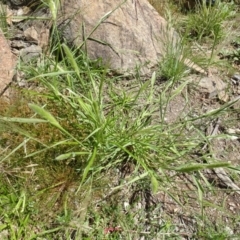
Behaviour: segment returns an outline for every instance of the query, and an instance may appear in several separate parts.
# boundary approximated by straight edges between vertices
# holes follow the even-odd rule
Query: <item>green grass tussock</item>
[[[207,127],[217,119],[221,119],[234,113],[233,109],[238,99],[222,105],[217,102],[214,110],[203,108],[203,112],[195,110],[190,89],[189,70],[184,63],[184,59],[195,59],[190,47],[188,32],[200,43],[206,37],[212,38],[219,43],[223,37],[222,24],[233,13],[232,5],[217,2],[217,6],[201,6],[188,16],[187,32],[176,45],[170,38],[166,46],[166,54],[157,71],[148,79],[141,79],[137,74],[130,79],[114,73],[102,64],[101,60],[92,61],[79,49],[69,48],[56,33],[57,28],[53,31],[56,37],[46,55],[25,65],[21,61],[17,69],[23,72],[29,88],[12,87],[16,97],[9,102],[1,98],[0,107],[0,170],[0,239],[20,240],[37,239],[132,239],[181,239],[189,236],[193,239],[225,239],[231,235],[227,228],[215,227],[222,223],[219,219],[212,220],[213,215],[208,215],[208,208],[217,209],[217,214],[225,211],[225,202],[211,202],[213,196],[217,198],[217,189],[205,175],[208,170],[223,167],[234,173],[239,169],[228,162],[220,160],[210,151],[214,136],[206,136]],[[178,220],[184,213],[192,218],[191,227],[194,229],[191,234],[182,230]],[[182,109],[171,115],[171,104],[178,99],[183,99]],[[55,22],[58,2],[50,1],[49,6]],[[234,230],[239,220],[234,216]],[[231,137],[226,134],[215,139]],[[159,11],[166,7],[160,4]],[[191,216],[193,209],[195,215]],[[194,100],[198,99],[197,93]]]

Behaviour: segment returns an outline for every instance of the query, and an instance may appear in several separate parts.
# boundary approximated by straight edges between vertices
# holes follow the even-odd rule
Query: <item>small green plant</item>
[[[6,181],[1,177],[0,196],[0,213],[1,217],[0,224],[0,235],[1,239],[10,239],[17,240],[26,237],[26,238],[31,236],[31,232],[28,228],[30,223],[29,215],[31,211],[28,200],[27,201],[27,196],[25,191],[17,192],[15,188],[6,183]],[[2,184],[5,183],[6,185]]]
[[[4,6],[0,1],[0,28],[2,32],[6,38],[10,38],[12,35],[11,31],[9,30],[8,23],[8,17],[9,17],[8,15],[6,6]]]
[[[165,52],[163,58],[160,60],[159,65],[159,74],[163,80],[168,80],[176,82],[177,81],[182,79],[188,75],[189,71],[189,70],[184,62],[186,58],[186,53],[183,41],[171,38],[165,43],[164,44],[165,47],[164,52]]]
[[[217,43],[223,38],[225,34],[223,25],[224,21],[231,17],[233,17],[235,13],[234,8],[234,2],[228,3],[218,1],[213,5],[207,5],[205,0],[203,3],[197,5],[196,10],[193,14],[189,15],[187,22],[187,31],[191,38],[198,39],[196,40],[201,41],[204,39],[209,38],[213,39]]]
[[[183,79],[190,71],[184,61],[190,57],[189,51],[186,46],[186,36],[181,36],[175,31],[174,26],[174,20],[171,15],[169,9],[167,9],[165,14],[167,18],[168,22],[167,26],[161,29],[162,35],[159,40],[159,43],[162,49],[163,56],[159,61],[159,69],[158,73],[162,80],[167,80],[172,81],[176,83],[179,80]]]

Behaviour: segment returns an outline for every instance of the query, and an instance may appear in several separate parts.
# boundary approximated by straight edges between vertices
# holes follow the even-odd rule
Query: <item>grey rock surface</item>
[[[227,101],[229,97],[226,92],[227,86],[227,85],[221,78],[216,75],[211,75],[213,76],[209,76],[201,78],[198,84],[202,89],[201,88],[201,92],[203,92],[207,93],[209,98],[214,98],[212,97],[218,96],[219,99],[225,102]]]
[[[40,46],[34,45],[32,45],[28,47],[20,50],[20,56],[23,61],[24,62],[26,63],[34,59],[35,58],[41,57],[40,56],[42,52],[42,48]]]
[[[92,1],[86,0],[63,0],[59,14],[58,22],[64,37],[68,41],[78,47],[82,45],[82,49],[86,49],[89,56],[92,59],[102,58],[105,63],[111,68],[119,72],[123,72],[127,71],[131,72],[135,71],[136,66],[142,66],[141,71],[143,75],[151,72],[151,68],[155,66],[164,54],[167,42],[175,42],[172,40],[178,37],[172,28],[169,28],[165,19],[159,15],[157,11],[151,6],[147,0],[129,0],[123,1],[111,0],[96,0]],[[109,14],[112,10],[113,12]]]

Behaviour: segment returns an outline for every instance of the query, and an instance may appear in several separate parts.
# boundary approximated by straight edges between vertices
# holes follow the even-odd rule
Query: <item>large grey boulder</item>
[[[145,74],[150,72],[152,67],[154,67],[162,57],[165,51],[166,43],[170,44],[177,36],[173,29],[169,28],[165,19],[159,15],[157,11],[153,8],[147,0],[128,0],[124,1],[114,0],[63,0],[58,20],[59,26],[63,33],[63,37],[70,43],[72,43],[76,46],[82,46],[82,49],[86,49],[89,57],[93,59],[101,58],[111,68],[120,72],[133,72],[137,66],[141,66],[141,73]]]

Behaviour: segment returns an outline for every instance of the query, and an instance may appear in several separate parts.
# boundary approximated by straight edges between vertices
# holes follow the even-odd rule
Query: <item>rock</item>
[[[9,84],[11,83],[14,73],[14,69],[16,65],[16,58],[12,53],[9,45],[4,35],[0,29],[0,96],[5,95],[3,96],[9,97],[9,93],[6,89]]]
[[[11,6],[16,7],[24,6],[28,6],[38,2],[42,2],[39,0],[9,0],[9,4],[10,2]]]
[[[29,43],[25,42],[21,40],[12,40],[11,43],[11,47],[13,48],[20,49],[25,48],[29,46]]]
[[[240,74],[234,74],[231,79],[232,79],[233,83],[237,85],[239,85],[240,83]]]
[[[35,58],[40,57],[40,56],[42,52],[42,48],[40,46],[34,45],[32,45],[28,47],[20,50],[20,56],[23,61],[24,62],[26,63],[30,61]]]
[[[211,76],[201,78],[201,79],[198,84],[202,89],[200,90],[203,92],[207,93],[209,98],[214,98],[212,97],[218,96],[219,99],[225,102],[227,101],[229,97],[226,92],[227,84],[222,81],[221,78],[216,75],[209,75]]]
[[[27,41],[31,41],[37,43],[38,43],[39,40],[38,33],[34,27],[32,26],[28,28],[24,31],[24,35]]]
[[[44,51],[46,51],[48,47],[50,34],[50,29],[52,26],[52,21],[46,19],[50,19],[50,15],[49,10],[45,8],[47,7],[43,7],[31,13],[33,17],[40,18],[38,19],[28,20],[26,21],[15,23],[18,29],[21,29],[23,35],[19,34],[18,39],[26,41],[28,43],[34,43],[40,46],[43,50]],[[42,18],[43,20],[39,19]]]
[[[101,58],[104,63],[108,64],[110,68],[122,72],[129,71],[134,72],[137,66],[142,66],[141,71],[142,74],[150,73],[150,69],[155,66],[164,54],[167,41],[169,45],[179,37],[173,29],[168,27],[165,19],[159,15],[147,0],[129,0],[123,1],[111,0],[97,0],[89,2],[88,0],[65,0],[62,3],[58,19],[59,28],[62,29],[63,36],[69,43],[73,43],[77,47],[82,45],[86,38],[86,44],[81,48],[86,50],[91,59]],[[107,15],[114,10],[109,16]]]

